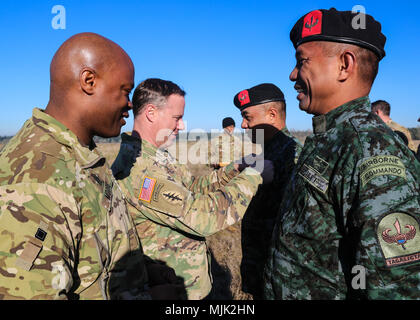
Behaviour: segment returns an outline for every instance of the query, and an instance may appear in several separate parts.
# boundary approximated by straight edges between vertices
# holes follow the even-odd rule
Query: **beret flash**
[[[236,107],[241,111],[246,108],[252,106],[263,104],[276,101],[285,101],[283,93],[278,87],[273,84],[269,83],[265,83],[253,87],[249,89],[243,90],[235,95],[233,101]]]
[[[303,43],[313,41],[328,41],[352,44],[368,49],[374,52],[380,60],[385,56],[384,46],[387,38],[381,33],[381,24],[375,20],[372,16],[365,14],[365,26],[354,25],[354,18],[359,15],[364,14],[350,11],[337,11],[334,7],[328,10],[322,9],[313,11],[300,18],[293,27],[290,33],[290,38],[295,48]]]

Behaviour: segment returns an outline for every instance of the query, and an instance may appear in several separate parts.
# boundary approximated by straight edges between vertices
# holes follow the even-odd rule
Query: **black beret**
[[[323,9],[312,11],[299,19],[290,32],[290,38],[295,48],[303,43],[311,41],[328,41],[346,43],[356,45],[371,50],[377,55],[380,61],[385,55],[384,47],[387,38],[381,32],[381,24],[375,20],[372,16],[363,13],[348,11],[338,11],[334,8],[327,10]],[[364,15],[364,19],[360,19],[360,15]],[[364,21],[365,25],[358,25]]]
[[[240,111],[248,107],[256,105],[263,104],[270,102],[279,101],[285,101],[284,96],[282,92],[278,87],[273,84],[269,83],[264,83],[242,91],[236,94],[233,101],[236,107],[240,109]]]
[[[225,128],[231,125],[235,126],[235,122],[231,117],[227,117],[223,119],[222,122],[222,127]]]

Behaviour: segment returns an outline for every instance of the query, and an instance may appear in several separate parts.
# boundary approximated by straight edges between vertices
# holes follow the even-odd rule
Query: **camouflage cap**
[[[385,56],[384,46],[387,38],[381,33],[381,24],[368,14],[350,11],[337,11],[334,7],[328,10],[322,9],[313,11],[305,15],[298,20],[290,32],[290,38],[295,48],[306,42],[313,41],[325,41],[338,42],[352,44],[368,49],[374,52],[380,60]],[[365,15],[365,25],[360,25],[356,23],[358,15]]]

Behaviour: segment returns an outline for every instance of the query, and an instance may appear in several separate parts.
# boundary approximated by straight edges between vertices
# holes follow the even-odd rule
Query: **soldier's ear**
[[[338,81],[344,82],[345,81],[352,75],[355,73],[356,69],[356,59],[355,55],[352,51],[348,50],[346,50],[340,55],[339,60],[339,65],[338,63],[339,68]]]
[[[94,91],[96,87],[97,81],[97,77],[96,73],[92,68],[86,67],[80,71],[79,77],[79,81],[81,88],[86,94],[90,95],[94,94]]]
[[[270,107],[267,111],[267,116],[268,116],[270,121],[274,122],[278,114],[278,110],[274,107]]]
[[[148,104],[145,106],[145,110],[144,112],[147,119],[151,122],[155,122],[157,119],[158,115],[158,111],[156,106],[152,104]]]

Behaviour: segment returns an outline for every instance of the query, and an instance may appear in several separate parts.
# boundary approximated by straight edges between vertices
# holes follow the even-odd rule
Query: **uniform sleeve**
[[[354,291],[369,299],[420,299],[420,235],[419,230],[420,204],[418,179],[419,167],[406,151],[392,148],[392,142],[384,136],[380,144],[369,140],[369,137],[363,137],[361,145],[367,146],[365,150],[360,151],[364,156],[355,163],[355,167],[348,166],[343,169],[348,175],[342,186],[351,190],[348,197],[343,196],[340,200],[341,207],[347,218],[348,239],[353,256],[354,262],[351,279],[348,284]],[[374,145],[382,149],[372,152],[370,148]]]
[[[184,171],[183,178],[184,176],[183,182],[188,189],[192,192],[197,193],[204,193],[213,192],[217,190],[221,187],[225,185],[234,177],[240,172],[234,168],[234,164],[230,162],[230,164],[222,168],[213,171],[209,174],[204,176],[192,176],[188,174],[189,170],[185,165],[182,170]]]
[[[67,213],[70,217],[77,218],[77,206],[72,197],[53,187],[41,184],[27,183],[17,184],[0,187],[0,271],[2,275],[0,279],[0,295],[2,299],[67,299],[73,285],[72,272],[74,268],[74,260],[76,256],[73,245],[77,245],[70,235],[70,231],[64,218],[63,212]]]
[[[198,236],[209,236],[239,221],[243,216],[252,198],[257,191],[258,187],[263,181],[259,173],[253,169],[247,168],[242,172],[216,191],[205,193],[193,193],[182,185],[157,177],[150,178],[149,185],[153,185],[153,191],[150,189],[148,194],[144,189],[140,193],[139,201],[141,214],[155,222]]]

